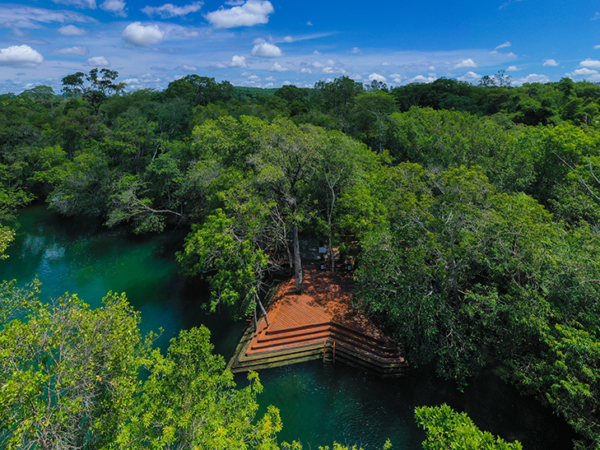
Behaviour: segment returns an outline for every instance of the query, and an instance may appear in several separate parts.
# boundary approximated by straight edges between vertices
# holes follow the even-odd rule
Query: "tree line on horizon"
[[[167,89],[124,92],[115,71],[95,70],[64,77],[61,97],[46,86],[0,97],[0,207],[3,252],[15,230],[9,226],[17,208],[37,198],[67,217],[88,214],[102,217],[107,226],[129,226],[134,233],[159,232],[175,224],[191,227],[178,259],[187,275],[206,277],[211,285],[210,307],[225,304],[239,318],[258,308],[273,273],[293,270],[299,292],[302,288],[302,264],[298,246],[299,234],[309,234],[357,261],[356,295],[364,312],[377,316],[406,348],[412,365],[434,362],[438,373],[463,387],[484,365],[501,362],[504,378],[559,412],[581,436],[577,448],[599,448],[600,418],[597,411],[600,388],[600,258],[600,174],[599,85],[564,78],[558,82],[510,87],[504,75],[484,78],[478,86],[450,79],[393,88],[377,82],[365,86],[347,77],[317,83],[312,90],[288,86],[272,91],[235,87],[193,74],[170,83]],[[343,240],[351,234],[357,243]]]

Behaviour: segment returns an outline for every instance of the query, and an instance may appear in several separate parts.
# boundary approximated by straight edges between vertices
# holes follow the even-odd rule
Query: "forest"
[[[568,79],[543,84],[535,83],[514,87],[504,73],[481,79],[477,85],[445,78],[390,88],[377,80],[366,86],[347,77],[317,82],[312,90],[289,85],[276,89],[244,88],[192,74],[170,83],[166,89],[128,91],[115,70],[95,69],[63,77],[61,93],[45,85],[0,98],[0,252],[3,257],[17,231],[16,210],[33,202],[44,202],[64,216],[100,216],[107,227],[127,227],[133,234],[157,233],[174,226],[190,231],[177,258],[185,275],[205,278],[211,287],[210,309],[225,306],[236,319],[263,308],[261,301],[275,274],[294,274],[297,291],[302,292],[301,236],[311,236],[355,263],[356,297],[362,311],[377,318],[406,349],[411,366],[434,364],[439,376],[455,381],[460,390],[486,365],[501,363],[503,378],[560,414],[578,433],[577,449],[600,447],[600,85]],[[67,295],[51,306],[38,302],[39,286],[4,282],[1,292],[0,361],[0,440],[6,448],[279,448],[275,437],[282,424],[275,408],[255,422],[260,382],[254,374],[250,387],[237,391],[221,357],[212,355],[207,329],[184,330],[164,355],[152,346],[152,336],[140,336],[139,317],[122,296],[109,293],[102,308],[93,311],[75,295]],[[417,422],[428,432],[424,448],[435,449],[462,442],[457,448],[520,448],[478,430],[466,415],[442,407],[417,409]],[[175,387],[184,385],[186,397],[175,395]],[[296,442],[280,448],[301,448]]]

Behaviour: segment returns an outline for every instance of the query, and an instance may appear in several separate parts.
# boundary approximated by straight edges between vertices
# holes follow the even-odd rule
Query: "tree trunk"
[[[256,300],[264,316],[267,323],[267,327],[271,326],[270,325],[270,322],[268,316],[268,315],[259,298],[257,294],[256,296]]]
[[[256,305],[255,303],[254,310],[254,332],[257,333],[258,331],[258,327],[257,310]]]
[[[332,246],[332,242],[331,231],[328,238],[328,250],[330,254],[331,266],[331,270],[332,274],[335,273],[335,259]]]
[[[293,233],[294,258],[295,273],[296,287],[296,292],[301,295],[303,291],[302,286],[302,272],[300,252],[299,246],[298,227],[296,224],[294,224]]]
[[[293,271],[293,260],[292,255],[289,248],[289,241],[286,228],[284,226],[284,232],[285,246],[286,252],[287,250],[289,264],[290,274],[291,275]]]

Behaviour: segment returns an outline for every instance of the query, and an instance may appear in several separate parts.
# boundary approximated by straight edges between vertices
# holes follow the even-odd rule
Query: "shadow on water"
[[[321,361],[261,371],[261,380],[266,389],[260,398],[263,411],[270,403],[280,408],[284,425],[281,440],[299,440],[313,448],[334,442],[362,444],[367,449],[379,448],[388,436],[393,441],[394,449],[420,449],[425,434],[415,424],[413,413],[415,406],[447,403],[459,411],[466,411],[478,426],[511,441],[518,438],[527,450],[542,449],[568,449],[574,435],[568,426],[533,399],[519,396],[516,390],[503,382],[490,370],[479,375],[462,395],[453,384],[437,378],[431,368],[414,371],[406,378],[385,380],[339,365],[331,372],[325,373]],[[204,324],[210,329],[216,352],[230,358],[246,323],[233,323],[224,312],[210,314],[201,306],[208,300],[209,292],[206,283],[187,280],[180,275],[174,252],[180,249],[187,230],[177,229],[150,236],[132,236],[123,229],[108,229],[95,217],[64,218],[40,205],[24,209],[19,215],[20,226],[16,240],[8,251],[10,258],[0,262],[0,279],[16,279],[22,284],[32,281],[37,274],[42,283],[42,301],[57,298],[67,292],[76,293],[93,307],[98,307],[108,291],[125,292],[130,302],[141,314],[141,328],[144,333],[164,328],[163,334],[156,344],[164,349],[181,330]],[[303,251],[313,254],[316,247],[311,242]],[[245,384],[245,375],[235,377],[240,385]]]

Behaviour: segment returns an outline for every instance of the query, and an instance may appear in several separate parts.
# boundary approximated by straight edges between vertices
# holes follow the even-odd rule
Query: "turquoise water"
[[[263,410],[271,404],[280,408],[284,426],[280,440],[301,440],[307,449],[338,442],[363,445],[365,450],[380,448],[387,437],[392,440],[395,449],[420,449],[425,434],[414,424],[414,406],[448,403],[457,410],[467,411],[478,426],[511,441],[518,438],[526,449],[569,449],[574,435],[566,424],[533,399],[520,396],[515,389],[501,381],[491,369],[480,374],[461,395],[453,384],[437,378],[431,370],[426,368],[399,379],[383,380],[340,365],[325,371],[320,361],[262,371],[260,376],[265,389],[259,400]],[[37,276],[42,282],[42,299],[59,298],[66,290],[77,295],[96,308],[108,291],[125,292],[130,302],[141,312],[143,333],[163,327],[164,332],[157,344],[164,348],[180,330],[204,324],[211,330],[216,351],[229,359],[242,333],[244,323],[234,323],[224,314],[208,314],[200,306],[208,297],[207,285],[187,280],[180,276],[174,254],[181,246],[186,230],[176,229],[159,235],[139,237],[130,235],[124,229],[108,230],[95,218],[63,218],[42,206],[25,208],[19,215],[20,226],[16,240],[8,252],[11,258],[0,262],[0,279],[16,278],[22,285]],[[235,377],[241,386],[246,382],[243,374]]]

